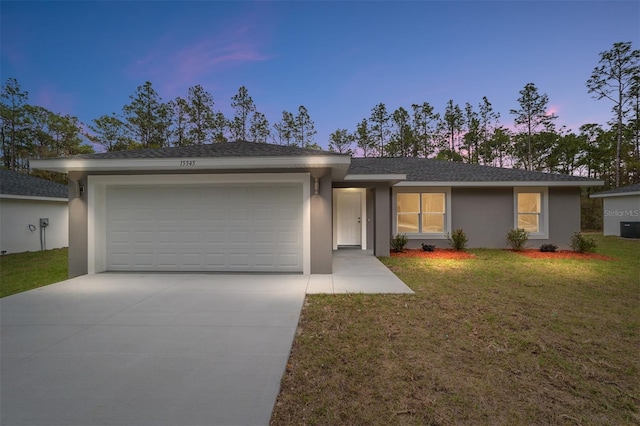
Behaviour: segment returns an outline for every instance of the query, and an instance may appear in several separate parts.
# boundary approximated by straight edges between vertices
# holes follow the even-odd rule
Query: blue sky
[[[557,124],[576,130],[581,124],[595,122],[605,124],[611,117],[610,104],[592,99],[584,86],[602,51],[609,50],[615,41],[632,41],[635,49],[640,48],[640,1],[532,1],[296,2],[140,1],[0,2],[1,26],[1,74],[3,83],[9,77],[17,78],[23,89],[29,92],[30,102],[60,113],[75,115],[85,123],[104,114],[119,113],[137,87],[149,80],[165,102],[179,96],[185,97],[189,87],[200,84],[213,95],[217,108],[231,118],[230,99],[242,85],[246,86],[259,111],[265,113],[271,124],[279,120],[283,110],[296,112],[299,105],[305,105],[317,128],[316,142],[326,147],[329,134],[340,127],[354,131],[357,123],[368,116],[375,105],[383,101],[390,112],[401,106],[409,110],[412,103],[428,102],[442,114],[449,98],[462,107],[466,101],[476,106],[485,95],[501,115],[501,124],[512,126],[513,117],[508,110],[517,107],[518,92],[529,82],[535,83],[541,93],[548,94],[550,106],[559,117]]]

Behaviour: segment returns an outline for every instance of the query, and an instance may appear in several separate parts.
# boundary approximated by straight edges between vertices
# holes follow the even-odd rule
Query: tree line
[[[600,53],[600,60],[586,83],[587,91],[595,98],[611,102],[613,116],[608,128],[596,123],[583,124],[576,132],[554,125],[558,117],[549,110],[549,96],[545,93],[541,93],[534,83],[528,83],[520,90],[516,108],[509,110],[514,119],[511,129],[500,123],[500,117],[486,96],[476,106],[467,102],[463,107],[449,100],[443,113],[439,113],[427,102],[412,105],[408,108],[400,107],[391,113],[383,102],[373,107],[369,116],[358,123],[353,131],[344,128],[335,130],[329,137],[329,148],[333,151],[363,156],[420,157],[530,170],[581,175],[605,180],[605,187],[615,187],[640,181],[640,50],[633,50],[630,42],[614,43],[610,50]]]
[[[24,91],[15,78],[8,78],[0,94],[0,113],[2,121],[0,129],[0,146],[4,168],[11,170],[28,171],[28,159],[66,156],[94,152],[92,146],[82,142],[88,141],[100,146],[105,151],[115,151],[228,142],[240,140],[258,142],[271,142],[308,148],[321,149],[314,141],[315,125],[305,106],[300,105],[296,113],[283,111],[282,118],[271,127],[265,115],[257,110],[255,103],[243,85],[231,99],[231,106],[234,112],[233,117],[229,118],[215,108],[214,97],[200,85],[190,87],[186,96],[164,102],[148,80],[129,96],[131,102],[123,106],[121,112],[101,116],[84,125],[75,117],[54,113],[42,107],[30,105],[28,101],[28,92]]]
[[[555,126],[557,116],[549,111],[549,97],[532,83],[527,83],[519,93],[516,107],[510,110],[513,120],[512,128],[501,124],[500,117],[486,96],[476,105],[466,102],[463,107],[449,99],[444,112],[438,112],[427,102],[389,112],[384,102],[374,106],[369,117],[357,123],[354,130],[338,129],[331,133],[328,143],[329,150],[361,156],[395,156],[433,158],[504,167],[582,175],[604,180],[607,188],[640,181],[640,51],[632,49],[631,42],[615,43],[609,51],[600,53],[600,60],[586,83],[587,90],[597,99],[608,101],[612,106],[613,117],[608,128],[596,123],[583,124],[576,132]],[[82,142],[89,141],[107,151],[113,151],[238,141],[268,142],[317,149],[315,124],[303,104],[295,112],[283,111],[280,120],[271,125],[264,114],[258,111],[255,103],[243,85],[229,101],[234,116],[227,117],[217,109],[212,95],[199,85],[189,88],[186,95],[164,102],[149,81],[139,86],[119,112],[101,116],[84,125],[76,117],[58,114],[28,103],[28,92],[23,91],[15,78],[8,78],[0,94],[0,146],[3,166],[9,170],[29,171],[28,158],[58,157],[93,152],[93,147]]]

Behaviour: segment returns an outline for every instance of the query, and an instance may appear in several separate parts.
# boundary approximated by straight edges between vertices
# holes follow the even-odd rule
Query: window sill
[[[547,239],[549,238],[548,234],[536,233],[534,234],[529,234],[529,239],[532,240],[538,240]]]
[[[436,240],[439,239],[447,239],[447,235],[443,233],[423,233],[421,234],[406,234],[407,238],[410,240],[414,240],[423,239],[421,240],[430,239]]]

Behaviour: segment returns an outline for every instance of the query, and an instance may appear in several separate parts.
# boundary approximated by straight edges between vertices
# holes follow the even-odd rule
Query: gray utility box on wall
[[[620,236],[626,238],[640,238],[640,222],[620,222]]]

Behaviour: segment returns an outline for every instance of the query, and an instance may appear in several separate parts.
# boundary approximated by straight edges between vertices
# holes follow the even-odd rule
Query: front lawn
[[[67,248],[35,252],[27,252],[0,256],[0,297],[4,297],[67,279],[68,275]]]
[[[616,259],[534,259],[504,250],[471,250],[475,259],[432,259],[386,258],[381,260],[415,291],[416,295],[314,295],[306,299],[294,345],[271,421],[272,425],[295,424],[434,424],[448,425],[467,424],[512,424],[623,425],[640,423],[640,266],[638,260],[640,241],[597,236],[598,252]]]

